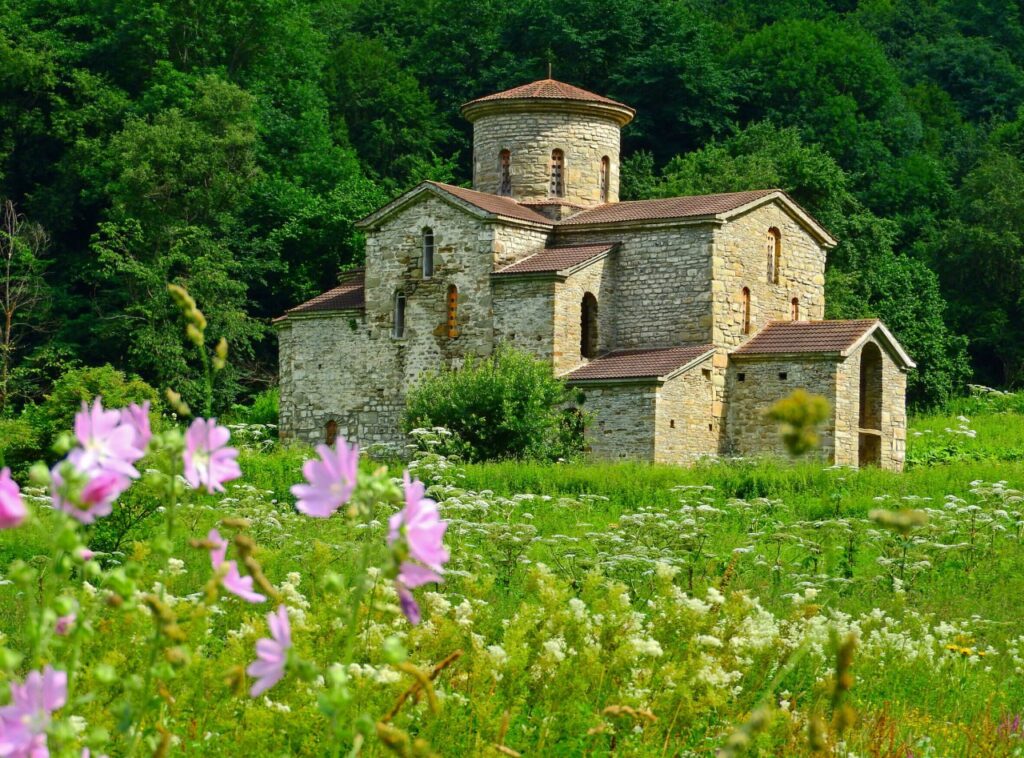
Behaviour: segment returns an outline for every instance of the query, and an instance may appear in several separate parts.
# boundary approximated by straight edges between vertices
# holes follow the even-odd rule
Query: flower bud
[[[204,314],[197,308],[194,307],[185,313],[186,317],[195,327],[201,331],[205,331],[207,324]]]
[[[215,355],[223,361],[226,361],[228,356],[228,341],[222,336],[215,347]]]
[[[168,284],[167,289],[172,299],[178,307],[184,310],[194,309],[196,305],[194,300],[184,288],[175,284]]]
[[[404,662],[407,658],[407,651],[399,638],[392,635],[385,639],[383,645],[384,660],[390,664],[396,664]]]
[[[201,347],[204,343],[205,339],[202,331],[190,322],[186,327],[186,335],[189,341],[196,345]]]
[[[51,478],[50,471],[46,464],[40,461],[32,465],[29,471],[29,478],[32,483],[44,487],[50,486]]]

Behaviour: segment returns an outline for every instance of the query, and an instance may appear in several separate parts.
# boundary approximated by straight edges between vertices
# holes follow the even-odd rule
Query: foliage
[[[572,410],[564,410],[570,396],[563,383],[552,375],[550,366],[528,354],[507,346],[499,346],[492,356],[482,359],[469,358],[461,368],[442,370],[424,377],[408,394],[402,423],[407,431],[420,427],[445,427],[467,446],[467,454],[473,460],[490,460],[510,457],[552,459],[574,455],[582,449],[581,429],[571,419]]]
[[[156,391],[139,377],[128,375],[108,365],[97,367],[87,367],[68,371],[56,381],[51,391],[41,403],[29,407],[22,413],[22,419],[29,424],[38,446],[31,450],[31,456],[49,458],[52,454],[50,448],[60,435],[69,432],[72,428],[75,414],[81,409],[83,403],[91,403],[93,398],[101,396],[110,407],[125,407],[131,403],[156,402],[158,396]]]
[[[786,397],[781,399],[768,409],[766,416],[779,424],[781,437],[786,448],[791,456],[798,457],[817,448],[821,442],[817,429],[828,417],[831,409],[826,398],[798,389]]]

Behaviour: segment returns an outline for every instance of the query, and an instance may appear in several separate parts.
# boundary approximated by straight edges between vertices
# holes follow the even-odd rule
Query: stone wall
[[[367,330],[361,310],[320,315],[294,316],[279,324],[280,376],[280,432],[282,439],[296,439],[312,444],[324,442],[327,422],[336,421],[340,437],[358,442],[364,446],[375,443],[400,443],[399,421],[403,406],[403,393],[396,351],[388,340]]]
[[[880,429],[880,466],[887,469],[902,470],[905,462],[907,419],[905,403],[906,387],[906,375],[881,343],[873,338],[838,366],[836,412],[836,442],[835,463],[843,465],[857,466],[861,463],[860,436],[861,361],[868,344],[874,344],[880,351],[882,365]]]
[[[787,453],[781,439],[777,423],[766,418],[765,413],[776,402],[799,388],[825,397],[832,408],[836,409],[837,363],[835,359],[816,355],[800,355],[768,359],[753,357],[739,359],[732,355],[727,371],[726,386],[726,451],[731,454],[743,456],[771,455],[785,457]],[[826,460],[832,460],[835,452],[836,438],[835,413],[820,427],[821,445],[817,455]]]
[[[715,344],[730,347],[738,346],[749,337],[743,331],[743,287],[749,288],[751,295],[750,334],[755,333],[770,320],[789,320],[791,316],[791,300],[799,297],[799,316],[801,320],[816,320],[824,318],[824,276],[826,253],[824,248],[778,204],[771,202],[729,221],[714,232],[713,337]],[[778,283],[768,280],[767,250],[768,246],[768,233],[773,227],[781,233],[781,263]]]
[[[556,282],[552,277],[539,278],[509,277],[494,277],[493,283],[494,343],[505,342],[519,349],[527,351],[548,362],[553,362],[554,346],[553,324]]]
[[[500,152],[506,149],[511,153],[511,196],[521,201],[541,201],[549,199],[551,153],[560,148],[564,153],[564,201],[584,206],[600,204],[600,181],[601,159],[607,155],[610,162],[609,203],[618,201],[619,176],[620,127],[612,118],[602,118],[599,114],[561,109],[547,109],[540,105],[528,111],[513,110],[482,115],[474,123],[474,190],[498,194],[500,183]]]
[[[586,398],[580,409],[590,417],[585,429],[585,440],[589,455],[596,459],[613,460],[629,459],[650,461],[654,459],[655,422],[658,388],[655,383],[647,384],[611,384],[577,385]]]
[[[530,226],[509,224],[493,224],[493,267],[497,270],[513,264],[541,250],[547,246],[550,235],[550,229],[541,229]]]
[[[598,331],[598,347],[596,356],[614,349],[614,326],[616,318],[613,273],[615,266],[615,253],[596,261],[556,284],[555,289],[553,333],[554,337],[553,366],[556,374],[562,374],[575,369],[588,362],[581,354],[582,301],[585,294],[589,292],[597,299]]]
[[[718,421],[713,414],[714,392],[712,380],[713,372],[712,362],[710,359],[668,380],[658,389],[657,398],[655,434],[655,460],[659,462],[679,464],[692,462],[700,457],[715,454],[718,448],[719,428]]]
[[[665,347],[688,343],[706,343],[711,341],[711,258],[713,231],[711,226],[654,225],[600,230],[573,231],[569,228],[557,229],[557,245],[621,241],[615,263],[615,315],[611,343],[618,349]]]

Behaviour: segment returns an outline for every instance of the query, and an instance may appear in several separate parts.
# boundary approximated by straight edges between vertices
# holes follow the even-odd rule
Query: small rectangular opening
[[[708,427],[709,429],[709,431],[713,431],[713,423],[709,423]]]
[[[745,373],[741,372],[737,374],[737,381],[742,382],[744,382],[746,377]]]
[[[788,372],[779,372],[778,374],[778,378],[783,381],[787,380],[788,376]]]
[[[675,428],[675,421],[676,420],[672,419],[670,421],[670,428]]]
[[[702,375],[705,380],[710,380],[711,376],[711,370],[706,368],[702,370]]]

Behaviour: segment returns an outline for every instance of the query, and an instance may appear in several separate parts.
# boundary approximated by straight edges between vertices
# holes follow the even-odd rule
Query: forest
[[[920,365],[910,380],[910,400],[918,408],[937,406],[960,393],[968,381],[1011,389],[1024,381],[1024,5],[1013,0],[493,0],[0,0],[0,198],[4,203],[0,254],[0,417],[39,401],[69,369],[110,364],[162,389],[173,381],[187,401],[202,395],[202,377],[190,359],[191,344],[174,328],[175,306],[165,292],[168,281],[185,286],[202,306],[212,335],[227,337],[233,359],[217,389],[217,409],[251,396],[275,383],[276,339],[270,322],[287,308],[330,287],[341,270],[358,264],[364,251],[355,221],[424,178],[463,184],[470,180],[470,128],[458,114],[462,102],[548,75],[628,103],[639,113],[624,133],[623,199],[772,187],[784,188],[842,241],[830,256],[827,280],[828,318],[880,316]]]

